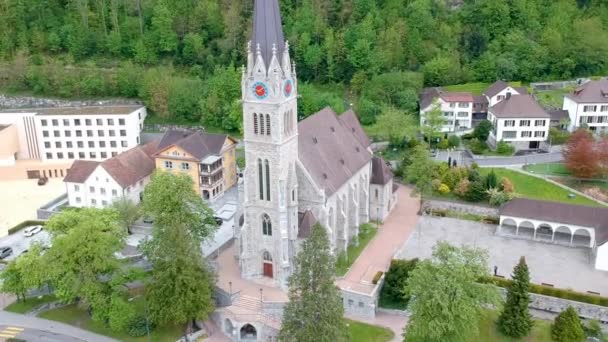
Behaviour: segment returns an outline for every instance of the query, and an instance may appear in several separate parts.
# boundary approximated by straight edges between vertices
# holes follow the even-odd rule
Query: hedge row
[[[554,297],[597,305],[608,307],[608,297],[604,297],[587,293],[583,293],[570,290],[557,288],[535,284],[530,284],[529,292],[542,295]],[[513,280],[495,277],[487,277],[480,280],[483,283],[491,283],[504,288],[508,288],[511,284]]]
[[[20,223],[13,227],[8,229],[8,234],[11,235],[29,226],[40,225],[44,225],[46,221],[34,220],[27,220]]]

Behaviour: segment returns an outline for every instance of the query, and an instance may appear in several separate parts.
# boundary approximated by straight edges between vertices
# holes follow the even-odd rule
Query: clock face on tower
[[[257,82],[253,84],[253,92],[255,97],[259,99],[263,99],[267,97],[268,95],[268,87],[262,82]]]
[[[291,95],[293,88],[293,84],[291,80],[289,79],[285,81],[284,88],[284,93],[286,97],[289,97]]]

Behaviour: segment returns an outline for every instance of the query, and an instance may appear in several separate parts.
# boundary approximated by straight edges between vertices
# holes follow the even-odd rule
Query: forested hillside
[[[501,79],[526,81],[567,78],[608,73],[608,0],[466,0],[459,7],[452,7],[453,1],[439,0],[281,0],[285,34],[289,40],[301,84],[300,114],[305,115],[327,104],[344,110],[344,97],[353,102],[364,123],[372,123],[385,103],[410,112],[415,109],[417,94],[423,85],[440,85]],[[6,90],[68,97],[99,96],[141,97],[158,116],[168,120],[198,122],[235,130],[239,124],[240,67],[244,62],[244,49],[250,33],[253,0],[0,0],[0,87]]]

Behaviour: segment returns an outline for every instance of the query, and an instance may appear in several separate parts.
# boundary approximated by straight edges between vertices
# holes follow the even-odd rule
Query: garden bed
[[[377,228],[373,225],[368,223],[360,226],[357,245],[349,245],[346,253],[341,253],[338,257],[336,261],[336,276],[344,276],[348,271],[354,262],[364,249],[371,240],[377,233]]]

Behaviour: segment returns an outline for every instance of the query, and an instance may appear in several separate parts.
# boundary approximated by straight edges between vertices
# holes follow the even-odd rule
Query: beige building
[[[220,196],[237,182],[236,149],[236,140],[226,135],[218,134],[210,134],[198,131],[188,131],[172,130],[165,133],[159,143],[157,151],[154,156],[157,169],[168,172],[186,174],[193,180],[194,189],[206,200],[213,200]]]

